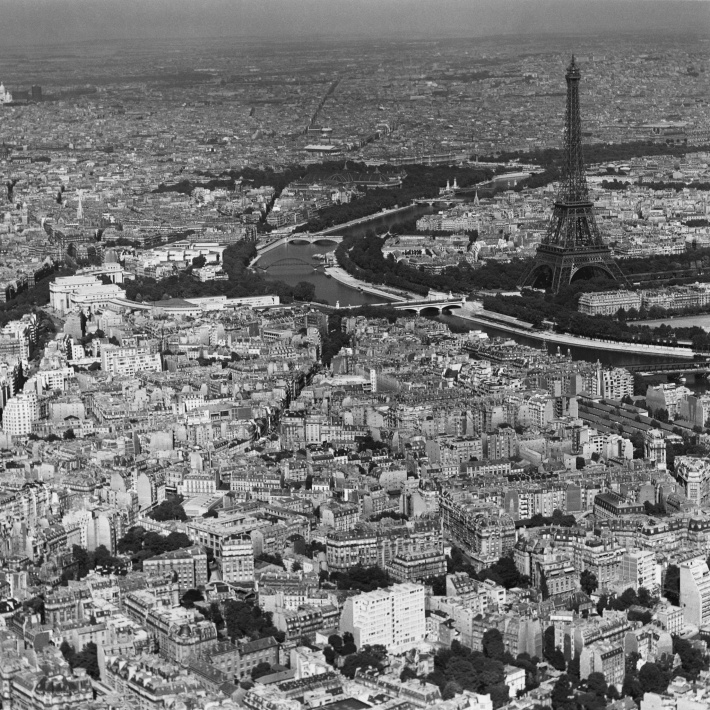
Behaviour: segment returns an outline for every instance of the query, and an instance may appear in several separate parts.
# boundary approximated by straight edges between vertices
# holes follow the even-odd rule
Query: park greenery
[[[117,542],[117,553],[124,555],[129,555],[135,570],[141,570],[143,561],[164,553],[184,548],[190,547],[193,543],[186,534],[174,531],[165,536],[153,531],[146,531],[142,526],[136,526],[129,529],[123,537]]]
[[[87,674],[94,680],[99,680],[100,676],[100,670],[98,660],[98,649],[96,643],[92,642],[88,642],[78,654],[65,639],[60,646],[60,651],[72,670],[78,667],[85,669]]]
[[[513,317],[531,324],[540,329],[545,321],[554,324],[554,330],[561,333],[568,333],[584,337],[615,340],[632,343],[658,343],[676,345],[681,341],[687,341],[697,350],[710,350],[710,335],[698,326],[655,329],[643,324],[632,325],[625,321],[600,315],[592,316],[579,312],[576,308],[579,297],[588,284],[579,282],[563,289],[557,294],[526,290],[518,296],[505,296],[501,294],[483,297],[483,305],[485,310]],[[600,284],[597,279],[590,285],[597,288]]]
[[[415,199],[437,197],[440,189],[449,180],[456,180],[460,188],[467,188],[490,179],[493,175],[493,170],[479,166],[442,166],[408,165],[405,169],[406,174],[400,187],[370,188],[357,198],[347,203],[333,205],[321,210],[319,214],[301,228],[311,232],[318,231],[373,214],[383,210],[408,205]],[[319,177],[324,178],[344,171],[340,164],[328,163],[324,166],[317,166],[317,171],[309,173],[306,177]],[[355,170],[365,174],[369,169],[363,164],[348,163],[348,172]],[[379,170],[382,174],[400,173],[401,169],[383,165]]]
[[[108,549],[103,545],[99,545],[95,550],[91,552],[80,546],[75,544],[72,548],[73,565],[62,573],[62,585],[66,586],[69,580],[81,580],[94,570],[108,574],[113,573],[125,573],[125,564],[123,560],[112,555]]]
[[[430,290],[448,291],[452,287],[467,294],[514,289],[530,260],[512,259],[507,263],[491,260],[480,266],[463,261],[435,275],[382,255],[382,239],[371,231],[363,237],[346,237],[336,250],[340,264],[353,275],[365,281],[405,289],[424,296]],[[254,242],[241,241],[225,249],[223,267],[229,277],[227,281],[201,282],[193,278],[190,270],[158,280],[142,277],[126,283],[126,294],[129,299],[152,302],[173,298],[223,295],[230,297],[277,294],[284,303],[314,300],[314,286],[305,281],[294,286],[266,279],[260,272],[247,268],[257,251]],[[622,313],[619,319],[587,317],[575,311],[577,300],[570,300],[569,289],[557,297],[544,296],[546,305],[530,293],[514,302],[505,296],[489,297],[485,304],[488,309],[539,325],[543,319],[554,322],[556,329],[578,335],[645,343],[659,340],[690,340],[697,349],[710,349],[710,337],[699,328],[669,329],[663,333],[626,322],[658,313]],[[471,187],[493,176],[493,170],[474,165],[463,167],[411,165],[403,169],[386,166],[377,168],[382,175],[405,174],[402,185],[395,188],[368,188],[352,202],[329,206],[303,228],[314,231],[395,206],[409,204],[412,199],[435,197],[441,185],[455,178],[461,187]],[[293,180],[324,180],[346,172],[375,175],[365,164],[339,161],[307,166],[291,166],[281,171],[250,169],[228,171],[219,175],[205,173],[201,182],[183,181],[175,185],[160,185],[156,192],[174,191],[187,194],[197,187],[234,189],[237,183],[254,187],[273,185],[276,195]],[[631,282],[661,280],[672,283],[710,279],[710,249],[692,249],[684,254],[624,260],[619,264]],[[50,282],[57,277],[74,273],[67,267],[58,271],[47,268],[38,273],[35,286],[14,295],[0,306],[0,326],[48,304]],[[681,156],[688,152],[688,147],[637,143],[585,147],[587,163],[627,160],[635,156],[667,154]],[[563,154],[561,149],[549,149],[522,153],[502,153],[497,160],[521,160],[541,166],[538,172],[515,187],[520,190],[541,185],[558,178]],[[581,291],[608,289],[611,282],[598,279],[573,285],[575,299]],[[323,347],[323,361],[328,363],[344,337],[335,333]],[[40,345],[56,331],[48,317],[40,323]],[[680,184],[671,183],[651,187],[676,190]]]
[[[443,648],[438,651],[434,659],[434,671],[427,676],[426,681],[438,686],[444,699],[449,699],[465,690],[480,694],[490,695],[495,709],[508,702],[509,690],[505,683],[505,664],[515,660],[506,652],[500,632],[496,629],[488,629],[483,636],[483,651],[473,651],[454,640],[449,648]]]
[[[255,242],[240,241],[230,245],[224,250],[222,267],[228,276],[228,280],[200,282],[187,272],[181,272],[158,280],[148,277],[142,277],[126,282],[126,297],[131,300],[153,302],[175,298],[193,298],[219,295],[234,298],[272,294],[278,295],[283,303],[291,303],[295,300],[308,301],[313,300],[315,289],[313,285],[307,282],[301,282],[294,286],[290,286],[284,282],[268,280],[260,273],[248,268],[249,263],[257,254]]]
[[[254,640],[262,638],[274,637],[277,641],[283,642],[286,636],[273,625],[271,612],[265,612],[258,606],[235,600],[228,600],[224,602],[221,614],[223,619],[227,636],[234,642],[243,639]]]
[[[182,497],[176,496],[166,498],[148,513],[148,517],[160,522],[175,520],[184,521],[188,519],[182,504]]]
[[[531,518],[521,519],[515,522],[516,527],[526,527],[524,528],[547,526],[553,525],[561,527],[574,527],[576,523],[575,517],[570,514],[565,514],[558,509],[554,509],[552,516],[544,516],[539,513],[534,514]]]
[[[482,581],[489,579],[507,589],[530,586],[530,579],[525,575],[521,575],[514,563],[512,551],[502,557],[492,565],[477,572],[462,550],[453,546],[451,552],[451,556],[447,558],[447,573],[451,574],[459,572],[464,572],[474,579]]]
[[[379,588],[384,588],[389,586],[393,583],[390,578],[388,573],[377,566],[365,567],[358,565],[345,572],[331,572],[330,577],[330,581],[336,584],[338,589],[345,590],[355,590],[363,592],[369,592]]]
[[[681,157],[690,152],[702,152],[708,148],[704,146],[691,146],[675,145],[645,141],[631,141],[623,143],[584,145],[583,150],[586,165],[592,165],[616,162],[625,162],[637,157],[649,157],[661,155],[669,155]],[[479,158],[482,162],[499,161],[520,161],[539,165],[545,170],[550,170],[561,165],[565,156],[564,148],[556,148],[534,149],[530,151],[503,151],[493,156]]]

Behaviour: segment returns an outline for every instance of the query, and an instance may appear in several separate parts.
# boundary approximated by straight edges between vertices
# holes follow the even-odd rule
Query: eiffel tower
[[[525,272],[520,282],[520,287],[546,287],[557,293],[579,276],[605,275],[625,284],[626,279],[602,238],[595,220],[593,204],[590,199],[585,175],[581,139],[581,122],[579,106],[579,84],[581,75],[573,57],[566,71],[567,93],[566,118],[564,141],[565,162],[563,166],[562,187],[556,200],[548,230],[537,250],[534,260]]]

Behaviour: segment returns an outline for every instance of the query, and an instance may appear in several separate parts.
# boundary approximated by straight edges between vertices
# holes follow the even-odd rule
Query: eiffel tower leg
[[[561,287],[567,285],[569,278],[569,273],[570,269],[566,263],[563,262],[554,268],[553,277],[551,288],[554,293],[558,293]]]
[[[521,288],[527,287],[531,287],[534,282],[534,273],[538,267],[538,263],[534,260],[526,269],[523,274],[521,278],[519,283]]]

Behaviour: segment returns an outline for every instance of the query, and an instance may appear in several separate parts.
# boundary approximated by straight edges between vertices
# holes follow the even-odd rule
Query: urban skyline
[[[686,2],[303,2],[0,2],[0,615],[0,701],[7,710],[395,710],[702,710],[710,704],[710,75],[704,23],[710,3]]]

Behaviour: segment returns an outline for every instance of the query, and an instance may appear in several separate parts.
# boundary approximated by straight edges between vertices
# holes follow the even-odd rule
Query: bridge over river
[[[335,244],[342,242],[343,236],[334,234],[308,233],[294,233],[288,234],[265,245],[257,245],[257,254],[248,266],[253,267],[263,255],[280,247],[286,246],[290,243],[297,244],[312,244],[321,243],[326,244],[330,243]]]
[[[286,257],[272,262],[264,266],[255,265],[254,268],[264,271],[274,268],[290,266],[306,267],[314,271],[323,269],[325,265],[315,261],[311,262],[297,257]]]
[[[465,307],[465,298],[448,297],[448,298],[413,300],[407,300],[385,303],[371,304],[374,306],[385,306],[400,311],[412,312],[420,315],[425,311],[430,310],[434,311],[439,315],[454,308],[461,309]]]
[[[706,360],[686,360],[686,361],[633,365],[627,365],[626,369],[633,373],[643,376],[666,375],[674,376],[691,374],[698,375],[705,375],[710,374],[710,361]],[[710,353],[701,353],[705,356],[710,355]]]

